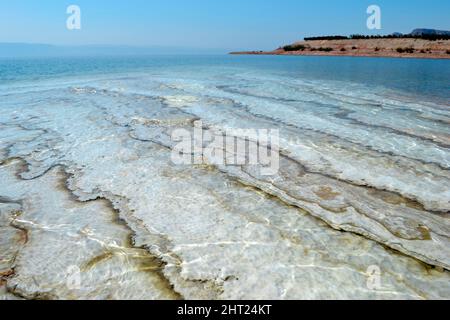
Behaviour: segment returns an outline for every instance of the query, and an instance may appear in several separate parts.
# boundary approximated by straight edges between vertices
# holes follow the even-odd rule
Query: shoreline
[[[379,54],[362,53],[348,54],[343,54],[339,52],[330,53],[324,52],[304,52],[296,53],[269,51],[265,52],[253,51],[245,51],[241,52],[230,52],[229,55],[254,55],[277,56],[313,56],[328,57],[352,57],[381,58],[389,58],[412,59],[417,59],[440,60],[446,60],[450,59],[450,55],[446,56],[442,55],[432,55],[434,56],[418,54],[400,55],[385,54],[387,55]]]
[[[311,40],[298,42],[270,51],[249,51],[231,52],[232,55],[278,55],[301,56],[329,56],[364,57],[404,58],[433,59],[450,59],[450,40],[433,41],[420,39],[346,39],[344,40]]]

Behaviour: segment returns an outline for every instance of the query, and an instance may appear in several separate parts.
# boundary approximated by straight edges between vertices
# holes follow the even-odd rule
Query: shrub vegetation
[[[304,51],[306,48],[306,46],[300,44],[298,45],[288,45],[283,47],[284,51]]]
[[[406,48],[398,48],[395,50],[399,53],[414,53],[415,51],[415,49],[410,47]]]
[[[317,50],[325,52],[329,52],[333,51],[333,48],[329,47],[325,47],[325,48],[323,47],[321,47]]]

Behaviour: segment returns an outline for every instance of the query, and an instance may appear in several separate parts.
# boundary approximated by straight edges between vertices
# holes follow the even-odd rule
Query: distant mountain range
[[[144,47],[105,45],[66,46],[43,44],[13,43],[0,43],[0,58],[9,58],[13,57],[17,58],[26,57],[58,57],[81,56],[107,56],[140,55],[171,54],[211,54],[224,53],[227,51],[223,49],[205,49],[178,47],[170,47],[158,46]]]
[[[450,36],[450,31],[437,30],[433,29],[429,29],[421,28],[423,29],[418,28],[420,29],[416,29],[411,32],[410,35],[415,36],[426,36],[433,35],[446,36]]]
[[[434,29],[418,28],[419,29],[414,29],[411,33],[405,34],[397,32],[393,33],[392,35],[397,37],[406,36],[422,37],[431,36],[450,36],[450,31],[438,30]]]

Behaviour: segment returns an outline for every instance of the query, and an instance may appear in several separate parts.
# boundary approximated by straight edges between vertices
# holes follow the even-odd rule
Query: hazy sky
[[[450,30],[450,0],[444,0],[288,0],[70,0],[0,0],[0,42],[21,42],[63,44],[93,44],[182,46],[204,48],[245,49],[271,49],[283,44],[289,43],[307,36],[318,35],[363,33],[367,34],[376,33],[408,32],[417,27],[424,27]],[[382,10],[382,30],[376,32],[366,29],[366,8],[373,3],[379,5]],[[81,9],[82,30],[73,31],[66,30],[66,8],[71,4],[77,4]]]

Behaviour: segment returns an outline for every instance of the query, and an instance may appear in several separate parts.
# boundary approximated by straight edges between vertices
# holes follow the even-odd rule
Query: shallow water
[[[443,60],[387,59],[320,57],[159,56],[145,57],[14,60],[0,60],[0,179],[0,242],[2,283],[5,287],[4,297],[169,299],[174,298],[338,299],[349,298],[397,299],[450,298],[450,219],[450,63]],[[200,119],[206,131],[214,133],[235,129],[278,129],[280,133],[280,168],[274,176],[263,176],[257,167],[248,165],[175,165],[170,158],[175,145],[170,136],[177,129],[193,130],[193,121]],[[378,286],[368,284],[373,278],[370,269],[380,271]],[[67,284],[68,273],[80,282],[75,286]]]

